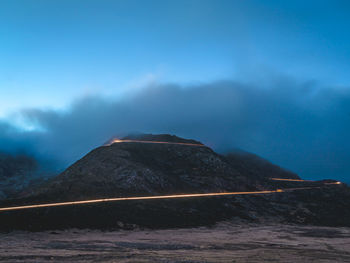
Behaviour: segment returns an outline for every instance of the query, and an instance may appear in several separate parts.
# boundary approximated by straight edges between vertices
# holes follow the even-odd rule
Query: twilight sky
[[[241,148],[258,154],[276,163],[299,173],[302,177],[313,179],[325,177],[350,181],[350,143],[348,137],[350,133],[350,5],[348,1],[270,1],[246,0],[238,1],[211,0],[162,1],[50,0],[2,0],[0,4],[0,151],[14,152],[24,150],[41,158],[51,158],[67,165],[116,134],[121,135],[131,132],[174,133],[183,136],[201,140],[219,151]]]

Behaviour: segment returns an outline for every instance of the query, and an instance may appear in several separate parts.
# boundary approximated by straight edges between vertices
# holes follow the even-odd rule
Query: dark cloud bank
[[[133,132],[156,133],[170,133],[202,141],[218,151],[223,152],[238,148],[258,154],[307,178],[332,178],[350,181],[350,139],[350,90],[326,87],[314,82],[299,83],[289,79],[277,79],[267,84],[245,84],[229,81],[224,81],[207,84],[183,87],[175,85],[154,85],[146,88],[138,93],[118,101],[97,97],[88,97],[75,102],[67,112],[60,112],[35,109],[25,110],[20,113],[27,120],[40,126],[43,131],[20,132],[7,123],[0,123],[0,151],[25,151],[35,155],[39,158],[54,159],[64,166],[72,163],[93,148],[102,144],[114,135],[122,136]]]

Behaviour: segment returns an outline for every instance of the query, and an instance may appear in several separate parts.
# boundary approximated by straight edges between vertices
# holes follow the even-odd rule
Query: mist
[[[134,132],[151,133],[167,133],[198,140],[208,145],[218,152],[225,153],[237,148],[257,154],[308,179],[330,178],[350,182],[350,170],[349,166],[350,144],[348,137],[350,133],[350,93],[348,89],[329,86],[313,81],[300,82],[290,78],[279,77],[260,83],[237,82],[229,80],[193,85],[163,84],[153,84],[145,87],[137,92],[118,99],[95,96],[84,97],[75,101],[64,111],[31,108],[19,111],[16,115],[37,128],[27,131],[17,128],[8,121],[0,121],[0,152],[25,152],[39,159],[54,160],[62,169],[77,160],[94,148],[99,146],[114,136],[121,137]]]

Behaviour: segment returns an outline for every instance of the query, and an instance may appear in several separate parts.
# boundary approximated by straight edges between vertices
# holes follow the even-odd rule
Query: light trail
[[[299,182],[318,182],[316,181],[309,180],[295,179],[279,178],[270,178],[270,180],[278,181],[282,181]],[[327,185],[339,185],[343,183],[339,181],[335,181],[337,182],[325,182],[322,184]]]
[[[113,139],[112,141],[107,144],[107,146],[109,146],[115,143],[139,143],[156,144],[163,144],[180,145],[194,146],[201,147],[207,147],[203,144],[187,143],[174,142],[158,141],[154,141],[136,140],[129,140]]]
[[[107,198],[101,199],[86,200],[78,201],[63,202],[51,203],[32,205],[28,205],[11,207],[0,208],[0,211],[18,210],[23,209],[37,208],[46,207],[65,206],[70,205],[89,204],[93,203],[112,202],[116,201],[139,200],[162,199],[187,198],[194,197],[216,196],[235,195],[261,194],[268,194],[284,192],[281,188],[276,190],[255,191],[251,192],[231,192],[213,193],[191,194],[168,195],[152,196],[130,197]]]
[[[291,188],[271,190],[256,191],[244,192],[229,192],[209,193],[189,194],[167,195],[151,196],[129,197],[124,197],[110,198],[87,200],[77,201],[63,202],[49,203],[29,205],[6,207],[0,208],[0,211],[6,211],[27,209],[38,208],[51,207],[64,206],[75,205],[96,203],[111,202],[119,201],[136,200],[141,200],[164,199],[186,198],[197,197],[202,197],[219,196],[242,195],[249,195],[270,194],[288,192],[292,191],[301,190],[306,190],[320,188],[322,187],[303,187],[301,188]]]
[[[339,185],[343,183],[338,181],[336,182],[323,183],[326,185]]]
[[[279,181],[284,181],[299,182],[314,182],[310,180],[295,179],[279,178],[270,178],[270,180]]]
[[[75,201],[63,202],[49,203],[29,205],[6,207],[0,208],[0,212],[3,211],[19,210],[26,209],[37,208],[52,207],[73,205],[88,204],[94,203],[113,202],[117,201],[140,200],[164,199],[168,199],[197,197],[223,196],[236,195],[248,195],[267,194],[280,193],[301,190],[320,189],[323,188],[320,186],[316,187],[310,187],[288,188],[272,190],[255,191],[245,192],[228,192],[208,193],[188,194],[168,195],[148,196],[130,197],[126,197],[108,198],[87,200]],[[296,179],[276,178],[270,178],[271,180],[282,181],[305,182],[311,182],[313,181],[307,180]],[[335,182],[324,183],[324,185],[339,185],[343,183],[337,181]]]

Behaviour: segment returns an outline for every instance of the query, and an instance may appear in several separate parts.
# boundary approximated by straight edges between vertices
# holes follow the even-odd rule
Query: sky
[[[2,0],[0,4],[0,151],[11,152],[26,151],[41,158],[51,158],[66,166],[115,135],[125,135],[132,132],[170,133],[201,140],[222,153],[238,148],[256,153],[309,179],[332,178],[350,182],[350,145],[348,138],[350,131],[350,17],[350,4],[346,1],[273,1],[251,0],[239,1],[211,0],[161,1],[51,0]]]

